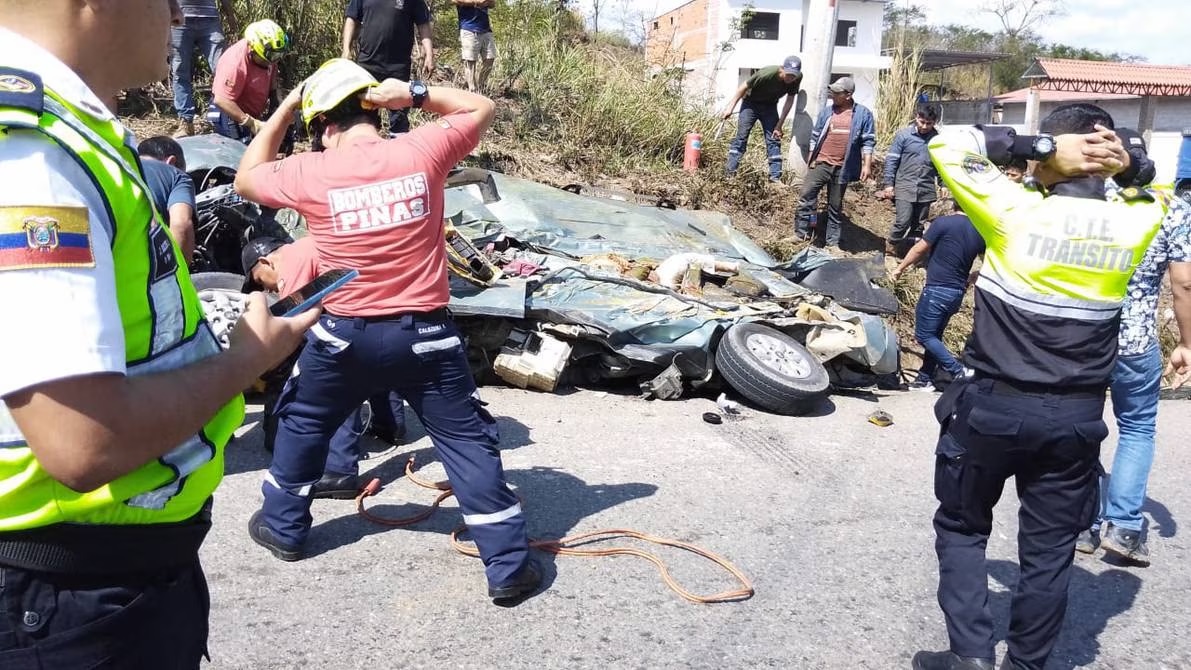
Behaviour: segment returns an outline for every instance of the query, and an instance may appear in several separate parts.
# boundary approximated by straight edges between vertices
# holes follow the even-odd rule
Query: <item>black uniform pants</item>
[[[110,668],[114,670],[190,670],[198,667],[207,652],[209,601],[207,585],[197,558],[191,566],[136,574],[92,576],[46,573],[0,565],[0,668],[7,670],[61,670],[79,668]]]
[[[1033,392],[990,379],[977,379],[953,384],[935,406],[942,429],[936,452],[935,492],[940,504],[934,518],[940,574],[938,600],[946,618],[951,650],[961,656],[994,659],[994,626],[990,612],[985,555],[993,520],[992,513],[1008,477],[1014,477],[1020,503],[1018,543],[1021,574],[1012,597],[1008,643],[1011,666],[1020,670],[1042,670],[1064,622],[1074,545],[1079,532],[1091,525],[1097,514],[1100,473],[1099,448],[1108,431],[1103,419],[1105,390]]]

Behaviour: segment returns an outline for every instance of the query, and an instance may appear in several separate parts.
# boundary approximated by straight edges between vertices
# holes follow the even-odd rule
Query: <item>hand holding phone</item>
[[[321,274],[312,281],[272,305],[269,311],[276,317],[292,317],[313,307],[320,303],[325,296],[358,276],[358,271],[354,269],[334,269]]]

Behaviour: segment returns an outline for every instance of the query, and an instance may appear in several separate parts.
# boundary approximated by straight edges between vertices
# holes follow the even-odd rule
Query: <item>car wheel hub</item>
[[[808,378],[811,373],[811,366],[804,356],[785,342],[777,338],[764,334],[750,334],[746,341],[746,347],[753,356],[767,367],[791,378]]]

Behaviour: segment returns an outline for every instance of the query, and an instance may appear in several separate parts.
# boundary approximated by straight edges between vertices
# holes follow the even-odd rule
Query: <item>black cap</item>
[[[245,276],[244,292],[258,291],[263,289],[252,277],[252,270],[262,257],[263,258],[279,248],[286,245],[285,241],[275,237],[266,236],[252,239],[242,248],[241,259],[243,272]]]

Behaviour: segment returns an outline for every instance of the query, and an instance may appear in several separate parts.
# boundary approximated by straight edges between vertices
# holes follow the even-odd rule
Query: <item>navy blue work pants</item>
[[[1103,420],[1106,389],[1058,392],[1029,392],[988,378],[953,382],[935,406],[942,429],[936,452],[935,492],[940,504],[933,520],[940,571],[938,599],[946,618],[951,650],[961,656],[994,659],[994,625],[989,606],[986,548],[993,521],[992,512],[1009,477],[1014,477],[1020,503],[1018,540],[1020,576],[1013,593],[1007,642],[1011,666],[1019,670],[1042,670],[1063,625],[1076,536],[1097,517],[1100,474],[1099,449],[1109,430]]]
[[[60,670],[70,668],[118,668],[122,670],[190,670],[198,667],[207,653],[209,594],[202,570],[196,558],[192,566],[139,574],[92,576],[48,573],[0,566],[0,668],[16,670]]]
[[[444,310],[424,315],[404,315],[386,320],[342,317],[325,313],[310,331],[298,363],[299,373],[289,381],[278,403],[279,426],[272,464],[262,488],[264,496],[263,517],[273,534],[284,544],[301,547],[306,541],[312,523],[310,491],[323,472],[330,438],[354,409],[372,395],[391,389],[404,398],[427,431],[443,463],[469,531],[482,557],[490,588],[508,586],[528,559],[528,539],[519,501],[506,482],[498,449],[499,435],[496,422],[481,403],[469,369],[461,334]]]

